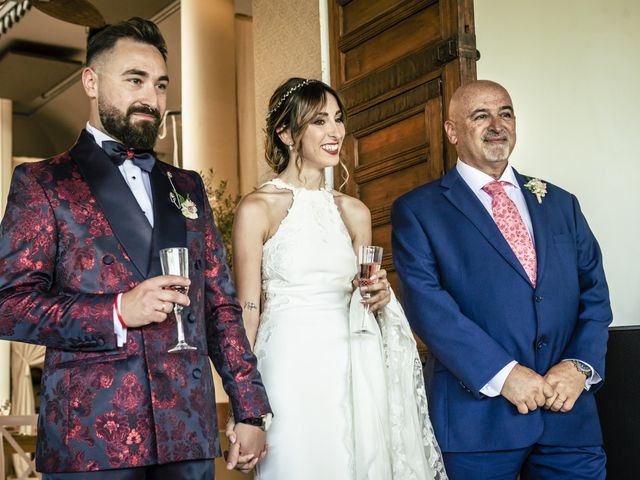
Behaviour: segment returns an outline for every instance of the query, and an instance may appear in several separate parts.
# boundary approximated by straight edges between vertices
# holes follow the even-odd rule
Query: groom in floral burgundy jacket
[[[19,166],[14,174],[0,237],[0,338],[47,346],[38,434],[37,467],[49,479],[88,479],[213,478],[213,457],[220,454],[210,358],[220,373],[237,422],[237,444],[230,463],[234,464],[238,453],[259,457],[264,448],[263,422],[271,411],[247,338],[220,239],[199,175],[156,161],[152,152],[161,116],[165,111],[167,86],[166,47],[158,28],[151,22],[136,18],[90,33],[82,82],[91,104],[91,116],[75,147],[47,161]],[[158,253],[161,248],[186,246],[189,250],[189,279],[162,275]],[[186,340],[198,350],[167,353],[176,343],[176,322],[172,310],[174,303],[184,306]],[[188,296],[167,287],[189,285]]]

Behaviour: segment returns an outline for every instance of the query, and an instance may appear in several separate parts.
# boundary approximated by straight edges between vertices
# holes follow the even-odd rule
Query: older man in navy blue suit
[[[494,81],[476,81],[459,88],[452,97],[445,128],[449,141],[456,146],[459,159],[456,167],[439,180],[420,187],[398,199],[392,209],[394,261],[401,280],[404,305],[413,328],[431,350],[425,371],[433,423],[450,478],[476,480],[521,479],[605,479],[605,456],[594,396],[603,379],[608,326],[612,317],[600,249],[573,195],[540,179],[521,176],[507,161],[517,141],[514,107],[507,91]]]

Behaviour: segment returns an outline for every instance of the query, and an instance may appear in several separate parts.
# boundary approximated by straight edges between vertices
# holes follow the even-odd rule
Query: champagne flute
[[[372,284],[370,277],[379,271],[381,267],[383,252],[383,248],[378,246],[360,246],[358,252],[359,274],[358,279],[362,297],[366,299],[370,298],[370,293],[362,291],[362,287]],[[369,313],[369,305],[365,304],[361,328],[355,331],[356,334],[367,334],[372,335],[374,334],[366,329],[366,319]]]
[[[181,247],[160,249],[160,258],[162,271],[164,275],[175,275],[189,278],[188,248]],[[185,340],[182,317],[183,306],[174,302],[174,313],[176,318],[178,337],[178,343],[167,352],[171,353],[187,350],[197,350],[197,348],[188,344]],[[188,291],[188,287],[182,286],[173,286],[172,289],[177,291],[186,295]]]

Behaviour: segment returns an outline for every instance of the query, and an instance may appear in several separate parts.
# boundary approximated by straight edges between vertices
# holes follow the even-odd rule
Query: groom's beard
[[[152,107],[138,106],[130,106],[124,115],[118,108],[99,100],[98,105],[99,114],[102,125],[107,133],[123,143],[124,147],[140,150],[152,150],[155,144],[161,120],[160,112]],[[151,115],[155,117],[154,121],[139,120],[137,123],[133,123],[131,117],[135,113],[143,113]]]

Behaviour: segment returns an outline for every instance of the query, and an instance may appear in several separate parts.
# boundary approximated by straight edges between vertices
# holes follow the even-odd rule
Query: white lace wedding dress
[[[255,345],[258,364],[274,413],[274,418],[267,436],[268,455],[257,467],[257,480],[443,480],[447,478],[429,420],[420,363],[416,353],[414,341],[401,308],[395,299],[384,309],[377,322],[372,316],[367,317],[368,327],[376,335],[358,335],[350,333],[360,327],[364,312],[351,282],[356,273],[356,261],[350,238],[330,191],[298,189],[274,178],[269,184],[292,191],[292,205],[276,233],[264,245],[262,266],[263,288],[265,302]]]

